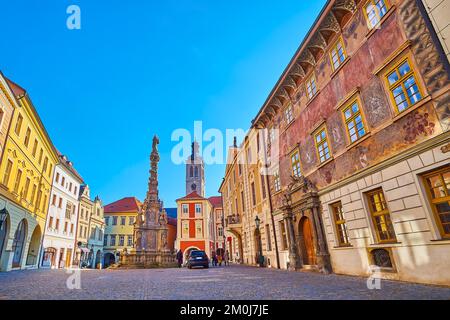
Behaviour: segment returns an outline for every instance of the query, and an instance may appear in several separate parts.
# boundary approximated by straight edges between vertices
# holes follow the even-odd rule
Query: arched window
[[[198,177],[199,174],[198,167],[195,167],[195,177]]]
[[[193,167],[190,167],[190,177],[193,177]]]
[[[25,242],[26,228],[26,224],[25,220],[22,220],[19,224],[17,228],[15,233],[13,242],[12,249],[14,253],[12,265],[14,268],[19,267],[21,266],[21,262],[23,249]]]
[[[4,213],[0,212],[0,259],[2,254],[4,245],[6,241],[7,233],[7,226],[8,228],[7,222],[8,224],[6,209],[3,209]],[[0,121],[1,123],[1,119]]]
[[[393,266],[390,255],[388,250],[382,249],[376,249],[371,251],[372,261],[373,259],[373,264],[379,267],[384,268],[393,268]]]

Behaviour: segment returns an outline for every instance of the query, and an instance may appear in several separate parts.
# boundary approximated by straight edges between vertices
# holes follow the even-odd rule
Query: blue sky
[[[2,49],[0,53],[0,68],[4,74],[27,89],[55,145],[62,153],[67,154],[91,188],[92,196],[99,195],[106,204],[126,196],[135,196],[142,200],[146,194],[152,137],[156,133],[160,138],[160,196],[167,206],[174,206],[176,199],[185,195],[184,166],[172,164],[170,154],[176,143],[171,141],[171,134],[177,127],[192,131],[196,120],[203,121],[203,128],[231,129],[240,128],[247,129],[324,4],[325,0],[308,1],[298,0],[271,1],[151,0],[73,0],[5,1],[0,11],[0,22],[2,26]],[[224,165],[211,165],[206,167],[206,192],[208,196],[216,195],[224,173]],[[81,9],[81,30],[70,30],[66,28],[67,6],[77,4]]]

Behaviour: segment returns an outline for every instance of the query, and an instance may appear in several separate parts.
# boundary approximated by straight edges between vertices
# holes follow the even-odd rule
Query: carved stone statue
[[[159,217],[159,223],[162,224],[167,224],[168,222],[167,214],[165,209],[163,208],[161,213]]]
[[[153,139],[152,148],[152,150],[156,150],[157,152],[157,147],[159,143],[159,138],[155,135]]]
[[[163,250],[164,250],[168,249],[167,236],[167,231],[163,231],[161,235],[161,246]]]
[[[291,176],[291,180],[292,180],[288,187],[288,192],[289,192],[299,187],[301,187],[303,192],[306,193],[313,192],[317,192],[317,189],[315,185],[307,178],[302,176],[298,177],[294,176]]]

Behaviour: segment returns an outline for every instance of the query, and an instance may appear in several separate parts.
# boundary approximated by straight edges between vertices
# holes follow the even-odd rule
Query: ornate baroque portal
[[[320,203],[316,188],[308,179],[303,177],[297,178],[292,177],[292,182],[289,186],[284,195],[283,212],[283,216],[286,224],[289,241],[289,270],[311,269],[325,273],[332,273],[329,255],[322,225],[320,210]]]
[[[151,164],[147,195],[138,215],[134,232],[134,249],[130,252],[123,253],[121,257],[121,267],[138,268],[175,267],[176,263],[175,255],[170,252],[168,245],[168,236],[167,215],[159,198],[158,187],[158,163],[160,159],[159,153],[157,147],[159,143],[159,139],[156,135],[153,139],[153,144],[150,159]]]

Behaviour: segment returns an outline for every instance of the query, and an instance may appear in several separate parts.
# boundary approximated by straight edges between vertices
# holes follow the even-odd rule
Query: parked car
[[[187,263],[187,267],[190,269],[194,267],[200,267],[209,268],[209,259],[205,251],[195,250],[194,250],[190,252]]]

